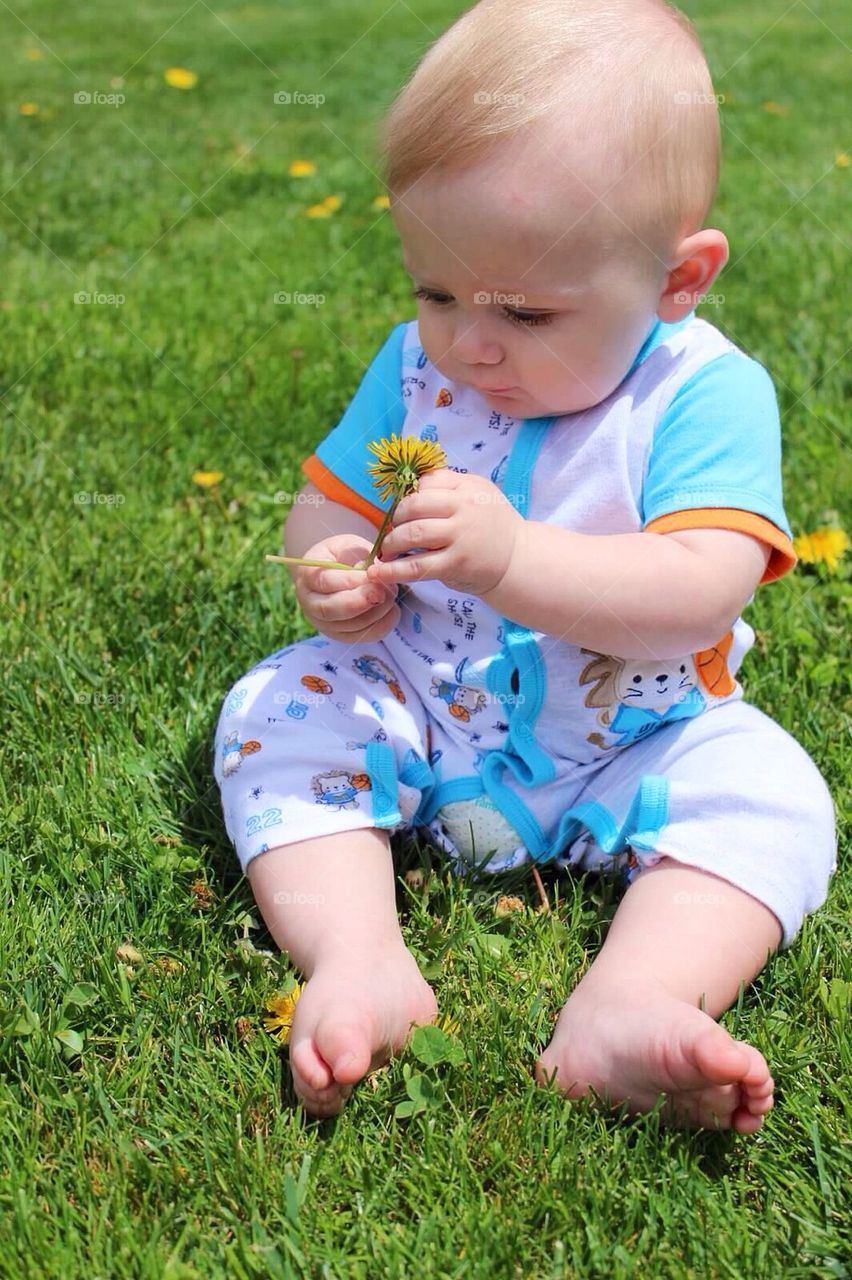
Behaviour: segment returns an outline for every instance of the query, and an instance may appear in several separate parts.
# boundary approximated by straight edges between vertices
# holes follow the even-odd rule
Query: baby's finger
[[[363,577],[358,589],[341,591],[331,594],[308,593],[301,603],[304,610],[325,622],[332,623],[345,622],[364,615],[374,606],[387,605],[388,599],[395,593],[382,584],[364,581]]]
[[[342,638],[351,638],[356,635],[382,621],[390,611],[398,608],[394,601],[384,602],[353,618],[334,624],[335,633]]]
[[[352,624],[353,630],[345,630],[340,626],[332,626],[324,628],[324,633],[331,638],[350,644],[357,644],[384,639],[391,629],[399,625],[401,618],[401,612],[398,605],[394,603],[379,619],[365,627],[362,621],[358,620]]]
[[[379,583],[390,586],[411,582],[439,578],[446,569],[447,559],[443,552],[425,552],[420,554],[399,557],[394,560],[385,561],[377,559],[367,572],[369,580],[375,584]]]
[[[365,571],[352,569],[351,573],[341,569],[314,568],[312,578],[308,582],[309,588],[319,594],[334,594],[355,589],[364,585],[366,578]]]

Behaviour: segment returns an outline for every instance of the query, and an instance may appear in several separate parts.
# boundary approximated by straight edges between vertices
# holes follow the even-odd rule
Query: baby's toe
[[[745,1049],[748,1056],[748,1068],[741,1080],[742,1086],[753,1096],[762,1096],[773,1091],[774,1083],[767,1063],[761,1052],[751,1045],[740,1045]]]
[[[753,1103],[757,1104],[773,1098],[774,1092],[774,1082],[772,1077],[767,1077],[766,1081],[759,1085],[753,1086],[743,1085],[743,1100],[750,1105]]]
[[[300,1038],[290,1042],[290,1063],[294,1074],[298,1073],[304,1083],[314,1091],[324,1090],[334,1083],[334,1076],[332,1070],[319,1054],[311,1036],[307,1034]]]
[[[306,1113],[315,1119],[325,1119],[338,1115],[344,1107],[346,1098],[340,1091],[332,1089],[328,1098],[322,1098],[306,1095],[296,1094]]]
[[[688,1087],[700,1087],[701,1083],[721,1085],[739,1083],[743,1081],[751,1066],[751,1047],[733,1040],[727,1031],[717,1024],[711,1024],[701,1031],[685,1048],[683,1062],[686,1075],[692,1075],[693,1079],[682,1083]]]
[[[731,1127],[737,1132],[743,1134],[752,1134],[756,1132],[763,1126],[764,1120],[764,1115],[760,1114],[756,1115],[744,1107],[739,1107],[731,1118]]]
[[[316,1027],[314,1037],[317,1052],[332,1071],[334,1080],[340,1085],[351,1085],[362,1079],[372,1066],[372,1054],[370,1042],[364,1028],[356,1023],[342,1021],[332,1014],[322,1016]]]
[[[317,1117],[325,1117],[337,1114],[341,1109],[352,1091],[352,1086],[342,1086],[333,1081],[331,1085],[317,1089],[310,1087],[294,1068],[292,1073],[294,1092],[308,1113]]]

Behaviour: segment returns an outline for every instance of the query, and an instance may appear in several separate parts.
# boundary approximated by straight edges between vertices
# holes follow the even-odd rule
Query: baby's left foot
[[[613,1105],[626,1103],[630,1112],[650,1111],[662,1093],[667,1096],[662,1115],[671,1123],[692,1127],[731,1128],[743,1134],[758,1131],[773,1103],[773,1081],[764,1058],[755,1047],[736,1041],[704,1012],[658,987],[630,988],[627,981],[617,987],[600,981],[581,983],[561,1011],[553,1038],[536,1064],[535,1078],[545,1085],[555,1076],[557,1085],[568,1097],[578,1098],[593,1088]]]

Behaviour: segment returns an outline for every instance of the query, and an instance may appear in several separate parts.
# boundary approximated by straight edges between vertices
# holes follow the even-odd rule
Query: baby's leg
[[[713,1020],[735,1001],[740,983],[749,984],[781,941],[781,928],[774,914],[758,900],[725,880],[666,858],[639,873],[622,900],[601,951],[562,1009],[552,1040],[536,1065],[536,1078],[543,1084],[554,1078],[569,1097],[580,1097],[591,1087],[614,1103],[626,1102],[631,1111],[651,1110],[661,1094],[666,1094],[664,1116],[674,1123],[734,1129],[742,1133],[756,1132],[773,1103],[773,1081],[761,1052],[735,1039]]]
[[[413,1024],[429,1023],[435,1016],[437,1003],[401,936],[395,902],[395,883],[388,833],[375,828],[363,828],[270,849],[249,862],[247,873],[256,901],[273,938],[308,979],[296,1008],[290,1040],[290,1058],[295,1090],[310,1113],[326,1117],[339,1111],[353,1084],[403,1046]]]

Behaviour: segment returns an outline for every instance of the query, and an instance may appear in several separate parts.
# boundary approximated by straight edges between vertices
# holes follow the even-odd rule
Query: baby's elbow
[[[741,610],[729,608],[725,610],[720,609],[710,610],[700,618],[694,628],[690,628],[690,643],[685,650],[691,653],[698,653],[715,648],[727,635],[731,630]]]
[[[680,543],[692,558],[684,581],[693,589],[685,591],[682,603],[689,609],[690,617],[684,620],[691,639],[690,652],[697,652],[714,647],[725,637],[750,600],[763,575],[770,550],[755,538],[730,530],[702,529],[664,535]]]
[[[686,625],[690,633],[691,644],[688,651],[694,653],[713,648],[730,632],[734,624],[752,597],[756,584],[751,579],[736,581],[724,575],[709,573],[696,586],[696,591],[692,593],[692,615]]]

